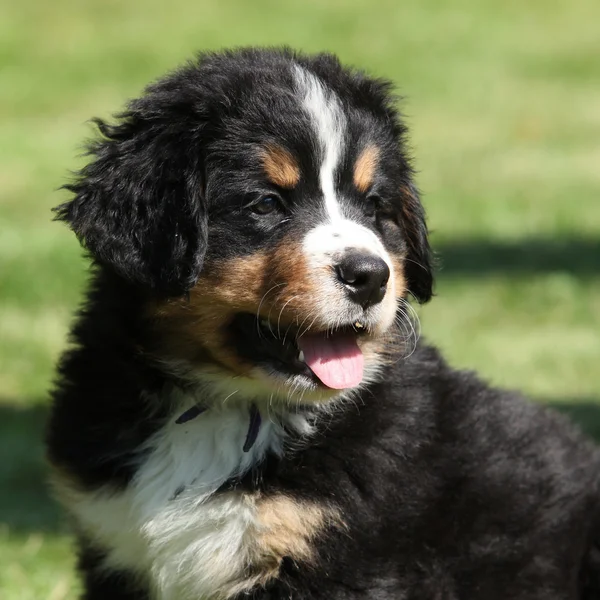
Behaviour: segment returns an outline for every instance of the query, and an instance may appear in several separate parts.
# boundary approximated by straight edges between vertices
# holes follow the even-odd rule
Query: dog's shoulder
[[[402,420],[406,408],[419,407],[419,418],[425,418],[431,446],[438,448],[459,469],[467,469],[476,480],[488,470],[499,480],[504,475],[518,485],[527,480],[533,486],[543,478],[560,480],[562,487],[576,494],[590,482],[581,481],[581,475],[587,472],[593,475],[599,464],[599,450],[567,416],[518,392],[497,387],[487,382],[474,372],[451,368],[436,348],[423,344],[415,353],[415,358],[393,369],[391,376],[382,385],[387,402]]]

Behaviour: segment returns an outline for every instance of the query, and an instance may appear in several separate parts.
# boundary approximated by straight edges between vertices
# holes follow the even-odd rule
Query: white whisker
[[[287,284],[283,283],[278,283],[271,287],[262,297],[259,303],[256,313],[256,320],[257,332],[260,338],[262,336],[262,332],[260,328],[260,310],[264,301],[268,295],[272,291],[278,287],[283,286]]]
[[[280,322],[282,315],[283,312],[288,304],[297,298],[298,298],[298,294],[289,299],[282,307],[279,313],[278,319],[277,322],[277,327],[278,337],[280,337]]]

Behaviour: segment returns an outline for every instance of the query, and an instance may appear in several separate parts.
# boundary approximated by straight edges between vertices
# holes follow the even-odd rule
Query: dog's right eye
[[[250,205],[250,209],[254,212],[260,215],[264,215],[269,214],[282,209],[282,205],[280,199],[275,195],[271,194],[262,197]]]
[[[365,199],[364,206],[364,214],[368,217],[372,217],[376,214],[380,207],[382,202],[381,197],[376,194],[371,194]]]

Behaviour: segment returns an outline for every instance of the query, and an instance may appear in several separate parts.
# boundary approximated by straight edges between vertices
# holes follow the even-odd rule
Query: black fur
[[[49,460],[89,491],[108,484],[119,490],[127,487],[135,475],[139,449],[164,423],[171,408],[160,401],[172,389],[191,385],[166,372],[152,357],[163,342],[144,308],[159,299],[187,294],[206,265],[272,248],[286,236],[296,237],[314,225],[318,210],[316,177],[306,177],[293,192],[280,191],[295,218],[258,220],[244,209],[260,188],[254,145],[275,140],[293,149],[303,172],[315,172],[313,138],[294,100],[289,66],[293,59],[321,78],[343,101],[353,142],[367,130],[383,150],[377,188],[383,203],[376,219],[363,214],[348,172],[357,155],[348,155],[339,182],[355,220],[376,231],[390,252],[403,256],[408,290],[422,302],[432,297],[432,268],[425,219],[404,147],[405,129],[394,110],[388,84],[345,69],[330,55],[307,57],[284,50],[245,50],[204,56],[151,87],[141,99],[133,101],[115,126],[99,122],[102,138],[90,147],[92,161],[68,187],[76,196],[56,210],[59,218],[69,223],[94,258],[95,269],[87,299],[71,335],[75,346],[62,359],[48,434]],[[510,392],[491,389],[471,373],[452,370],[436,350],[421,344],[410,358],[385,367],[380,382],[362,390],[359,402],[317,422],[318,434],[300,450],[281,458],[270,456],[241,479],[228,482],[228,490],[257,489],[339,506],[347,526],[315,541],[318,561],[310,567],[285,559],[277,579],[244,595],[257,599],[550,600],[589,600],[600,598],[600,455],[565,419]],[[132,574],[101,569],[102,548],[86,534],[79,537],[86,599],[150,600],[149,593]]]

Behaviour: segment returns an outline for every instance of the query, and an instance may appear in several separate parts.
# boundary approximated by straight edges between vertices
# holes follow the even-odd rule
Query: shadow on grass
[[[2,400],[0,407],[0,524],[6,523],[14,530],[30,530],[55,531],[64,529],[64,520],[59,508],[52,499],[46,479],[46,471],[44,459],[44,429],[48,410],[36,404],[30,407],[24,407]]]
[[[558,401],[552,400],[548,405],[567,415],[573,422],[577,423],[584,432],[600,444],[600,398],[594,399],[586,399],[577,398],[572,401]]]
[[[0,401],[0,493],[0,524],[7,524],[13,531],[63,531],[67,529],[65,520],[60,509],[51,498],[46,480],[43,442],[45,422],[48,414],[48,408],[37,405],[25,409],[5,401]],[[561,402],[551,401],[551,405],[567,415],[582,427],[585,432],[600,442],[600,399],[575,398]]]
[[[485,240],[456,241],[434,244],[434,248],[438,257],[440,275],[464,275],[506,273],[527,274],[555,272],[565,272],[583,276],[597,276],[600,272],[600,240],[580,238],[564,239],[539,238],[525,239],[512,242],[504,242]]]

